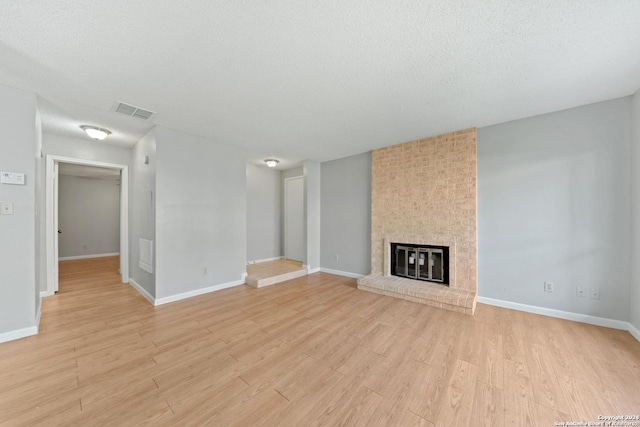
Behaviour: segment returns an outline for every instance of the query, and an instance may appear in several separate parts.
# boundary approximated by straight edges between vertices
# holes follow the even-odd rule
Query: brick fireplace
[[[372,199],[371,274],[358,280],[358,288],[472,315],[475,309],[477,293],[477,226],[476,167],[477,161],[476,128],[435,136],[379,149],[372,152]],[[412,279],[391,275],[392,244],[403,244],[421,246],[447,247],[448,255],[448,284]]]

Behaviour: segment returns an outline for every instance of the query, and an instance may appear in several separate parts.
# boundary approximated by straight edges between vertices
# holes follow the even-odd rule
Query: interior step
[[[307,269],[302,267],[302,262],[285,259],[280,259],[272,261],[251,263],[247,267],[247,276],[245,284],[258,288],[275,284],[307,275]]]
[[[259,288],[271,285],[293,279],[307,275],[307,269],[301,269],[294,271],[285,273],[273,276],[260,278],[259,276],[254,276],[248,275],[245,282],[246,284],[254,287]]]

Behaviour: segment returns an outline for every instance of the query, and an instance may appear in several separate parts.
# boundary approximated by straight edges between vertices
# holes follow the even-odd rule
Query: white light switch
[[[0,202],[0,215],[13,215],[14,213],[14,207],[13,202]]]
[[[0,182],[4,184],[25,185],[25,177],[24,173],[8,172],[2,171],[0,174]]]

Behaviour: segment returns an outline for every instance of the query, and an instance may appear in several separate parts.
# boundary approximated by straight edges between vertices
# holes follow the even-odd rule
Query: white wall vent
[[[144,120],[148,120],[157,113],[147,110],[125,103],[121,102],[117,102],[114,107],[115,112],[127,115],[127,116],[139,118]]]

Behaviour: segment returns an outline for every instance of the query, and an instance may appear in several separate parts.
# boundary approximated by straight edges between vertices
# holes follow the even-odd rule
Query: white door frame
[[[57,257],[58,237],[56,216],[54,212],[56,192],[54,187],[59,183],[54,179],[56,165],[61,162],[89,166],[117,169],[121,170],[120,213],[120,271],[123,283],[129,283],[129,230],[128,223],[129,209],[128,166],[83,159],[65,157],[53,155],[46,155],[45,193],[45,218],[46,224],[45,228],[46,244],[46,269],[47,287],[46,296],[54,295],[58,288],[58,261]]]
[[[304,176],[302,175],[300,176],[290,177],[284,179],[284,204],[283,208],[284,214],[284,258],[287,259],[287,200],[287,182],[299,179],[303,180],[303,193],[304,191]],[[304,240],[304,236],[302,236],[303,242],[303,248],[305,243]],[[303,258],[302,262],[304,265],[305,261]],[[303,207],[303,213],[304,211],[304,205]],[[304,194],[303,199],[304,201]]]

